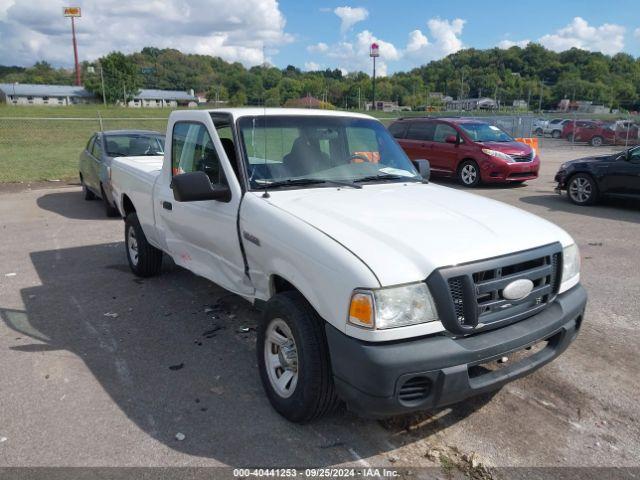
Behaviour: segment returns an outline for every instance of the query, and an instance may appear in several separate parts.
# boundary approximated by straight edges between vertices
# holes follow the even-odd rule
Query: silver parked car
[[[98,132],[93,135],[80,155],[79,166],[79,174],[85,200],[93,200],[100,197],[104,204],[107,216],[118,216],[118,211],[113,201],[110,179],[110,172],[111,162],[114,157],[153,156],[164,154],[164,135],[159,132],[139,130],[115,130]]]

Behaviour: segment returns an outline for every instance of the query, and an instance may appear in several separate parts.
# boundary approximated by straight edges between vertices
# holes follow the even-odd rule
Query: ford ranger
[[[305,422],[329,412],[342,401],[360,415],[379,417],[454,404],[479,393],[491,391],[544,365],[562,353],[577,336],[584,314],[587,293],[579,283],[580,256],[575,242],[564,230],[534,215],[493,200],[430,183],[428,160],[411,161],[381,123],[366,115],[330,111],[252,108],[172,112],[169,118],[164,159],[113,159],[112,176],[115,203],[125,221],[125,249],[131,271],[141,277],[159,274],[164,254],[181,266],[250,301],[263,312],[257,332],[257,360],[264,389],[273,407],[290,421]]]

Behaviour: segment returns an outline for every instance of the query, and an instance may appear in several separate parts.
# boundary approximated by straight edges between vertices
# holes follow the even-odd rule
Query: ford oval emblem
[[[528,279],[520,279],[512,282],[507,285],[503,290],[503,298],[510,300],[519,300],[524,298],[532,292],[534,285],[532,281]]]

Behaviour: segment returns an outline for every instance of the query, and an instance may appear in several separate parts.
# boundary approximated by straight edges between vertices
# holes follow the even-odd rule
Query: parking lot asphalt
[[[562,161],[592,154],[596,150],[547,139],[543,141],[541,178],[520,187],[481,187],[476,192],[540,215],[566,229],[577,241],[583,257],[582,280],[590,295],[586,319],[578,339],[560,358],[528,377],[515,381],[493,395],[483,396],[445,410],[378,421],[363,419],[343,409],[323,420],[303,426],[289,423],[274,413],[261,389],[255,358],[255,325],[260,315],[243,300],[166,261],[162,276],[141,280],[130,274],[124,254],[122,220],[105,218],[101,203],[84,201],[79,187],[41,188],[0,193],[0,466],[327,466],[331,465],[382,466],[433,466],[474,453],[480,462],[490,466],[640,466],[640,385],[638,345],[640,338],[640,204],[628,201],[611,201],[589,208],[575,206],[553,192],[553,175]],[[442,184],[460,189],[449,181]]]

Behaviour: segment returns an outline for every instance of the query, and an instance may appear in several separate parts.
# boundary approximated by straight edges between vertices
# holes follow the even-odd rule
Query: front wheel
[[[591,139],[590,144],[591,146],[598,147],[602,145],[603,143],[603,138],[599,136],[595,136]]]
[[[125,220],[125,243],[127,258],[130,268],[135,275],[142,277],[149,277],[154,276],[160,273],[162,264],[162,251],[149,244],[143,231],[135,212],[128,214]]]
[[[570,200],[577,205],[591,205],[595,204],[598,198],[598,190],[597,185],[592,177],[586,174],[575,174],[569,181],[567,185],[567,192]]]
[[[257,358],[261,380],[265,391],[274,409],[289,421],[300,423],[307,422],[327,414],[337,406],[338,400],[334,387],[328,350],[322,320],[308,302],[298,292],[288,291],[276,295],[267,303],[257,334]]]
[[[544,134],[544,132],[542,128],[538,128],[533,132],[538,136],[543,136]]]
[[[476,187],[480,182],[480,173],[479,168],[476,162],[472,160],[467,160],[462,162],[458,169],[458,179],[461,184],[467,187]]]
[[[552,133],[552,138],[557,139],[559,139],[561,136],[561,131],[557,130],[553,130]]]
[[[84,197],[85,200],[90,201],[95,200],[96,198],[95,194],[89,189],[85,183],[83,178],[81,174],[80,179],[83,193]]]

